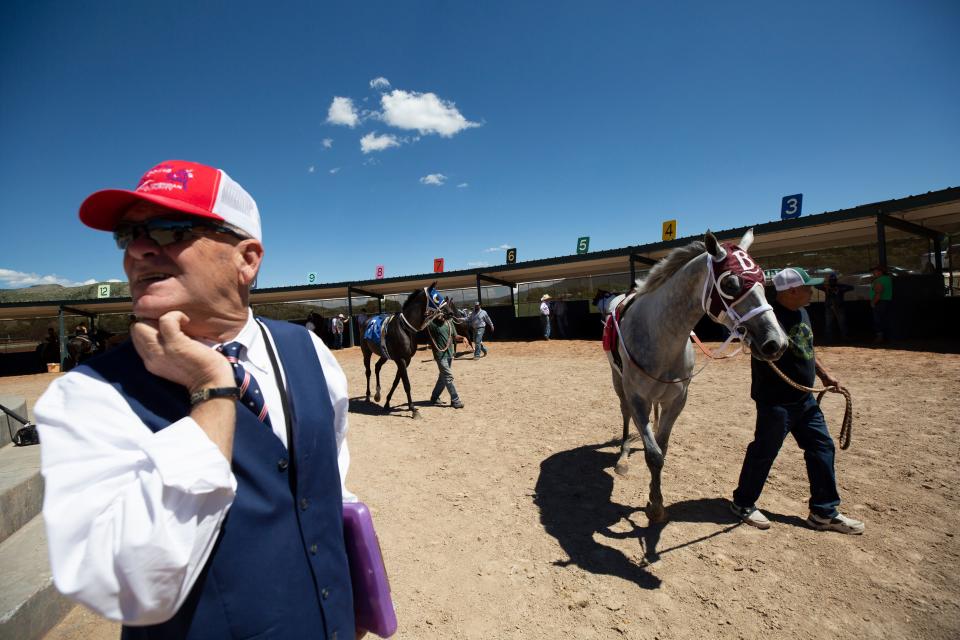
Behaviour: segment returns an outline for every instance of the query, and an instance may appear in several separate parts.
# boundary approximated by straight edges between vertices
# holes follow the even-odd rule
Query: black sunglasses
[[[225,233],[241,239],[245,237],[232,229],[211,221],[207,221],[200,219],[182,219],[178,220],[159,218],[155,218],[143,222],[133,223],[118,223],[113,232],[114,238],[120,250],[125,250],[130,243],[145,235],[158,245],[162,247],[199,237],[205,232],[214,232]]]

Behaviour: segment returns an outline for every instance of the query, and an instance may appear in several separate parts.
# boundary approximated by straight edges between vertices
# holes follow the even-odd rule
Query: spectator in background
[[[487,355],[487,350],[483,343],[483,335],[488,326],[492,334],[494,330],[494,326],[490,317],[485,310],[482,309],[479,300],[474,304],[474,310],[469,319],[470,325],[474,330],[474,342],[475,348],[474,355],[474,359],[478,359]]]
[[[891,338],[891,330],[890,314],[893,298],[893,286],[892,279],[883,265],[877,264],[872,270],[874,277],[872,285],[871,304],[873,314],[874,342],[880,343]]]
[[[316,334],[317,323],[315,322],[316,318],[316,314],[312,311],[308,316],[308,318],[304,326],[305,326],[306,330],[312,333]]]
[[[332,319],[331,327],[333,332],[334,344],[334,349],[342,349],[343,344],[344,322],[344,315],[341,313]]]
[[[540,313],[543,335],[546,340],[550,340],[551,336],[550,307],[548,302],[551,298],[549,294],[545,294],[541,297],[540,306]]]
[[[814,287],[823,292],[825,297],[825,337],[827,342],[834,342],[838,340],[848,341],[848,331],[844,307],[844,295],[854,289],[850,285],[839,283],[837,273],[832,271],[823,283]]]

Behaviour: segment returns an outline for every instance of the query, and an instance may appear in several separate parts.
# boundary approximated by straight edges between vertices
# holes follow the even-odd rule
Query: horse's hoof
[[[629,474],[629,464],[624,462],[623,464],[618,462],[615,467],[615,473],[626,478]]]
[[[655,506],[649,503],[648,503],[645,508],[646,515],[651,523],[661,523],[667,521],[666,512],[663,506]]]
[[[412,413],[412,418],[415,419],[420,419],[421,417],[421,415],[419,411],[415,410]]]
[[[376,393],[378,394],[375,394],[374,399],[375,402],[380,402],[381,398],[381,397],[380,393]]]

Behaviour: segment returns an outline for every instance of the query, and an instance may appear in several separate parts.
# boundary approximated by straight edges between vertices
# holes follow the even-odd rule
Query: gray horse
[[[673,250],[651,270],[647,278],[638,284],[636,295],[629,297],[611,319],[618,338],[613,351],[607,352],[612,371],[613,385],[619,398],[623,422],[623,438],[616,473],[627,476],[630,446],[637,436],[630,436],[629,427],[632,417],[644,442],[644,457],[651,474],[647,515],[654,523],[665,519],[661,483],[661,475],[672,427],[684,407],[695,360],[689,334],[704,313],[745,341],[755,358],[775,361],[787,347],[787,339],[765,298],[762,268],[745,252],[753,240],[752,230],[746,233],[738,245],[722,244],[708,231],[704,239]],[[651,409],[655,420],[650,422]]]

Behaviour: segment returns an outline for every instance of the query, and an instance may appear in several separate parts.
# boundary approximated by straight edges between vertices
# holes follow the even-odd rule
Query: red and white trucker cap
[[[134,191],[114,189],[98,191],[89,196],[80,206],[79,217],[83,223],[94,229],[112,231],[130,206],[140,201],[148,201],[187,214],[223,222],[262,242],[260,215],[255,200],[222,170],[196,163],[177,160],[170,160],[159,164],[146,172]]]

